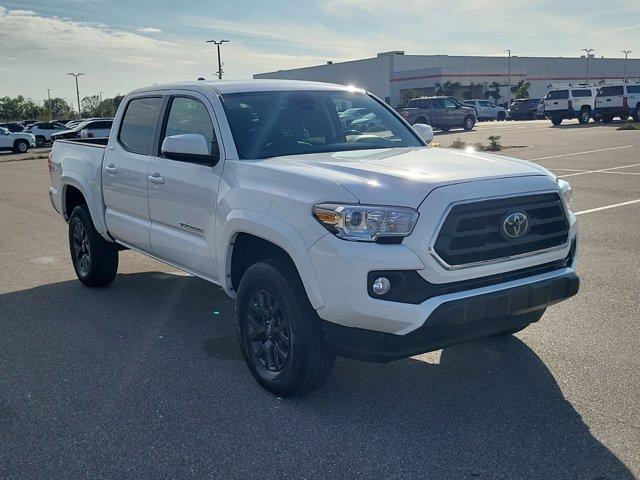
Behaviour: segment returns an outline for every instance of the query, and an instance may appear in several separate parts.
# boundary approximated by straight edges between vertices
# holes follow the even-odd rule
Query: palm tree
[[[491,85],[492,90],[485,92],[485,98],[493,98],[495,104],[499,103],[500,97],[501,99],[500,88],[501,86],[499,82],[495,81],[491,83]]]

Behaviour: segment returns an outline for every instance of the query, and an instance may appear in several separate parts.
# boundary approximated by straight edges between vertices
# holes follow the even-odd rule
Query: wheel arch
[[[325,304],[316,275],[306,246],[302,238],[291,225],[280,219],[259,212],[244,210],[230,213],[224,221],[222,231],[215,244],[219,248],[217,256],[220,261],[219,270],[220,283],[225,292],[235,298],[237,285],[242,274],[249,266],[262,258],[271,257],[275,254],[286,255],[292,263],[300,277],[312,306],[317,309]]]
[[[73,208],[78,205],[79,195],[81,196],[87,206],[96,230],[107,240],[114,241],[107,235],[107,228],[104,219],[104,213],[97,204],[95,199],[89,192],[91,192],[90,188],[82,178],[71,173],[67,173],[62,179],[62,183],[61,206],[63,218],[68,222]],[[71,204],[66,203],[71,200]]]

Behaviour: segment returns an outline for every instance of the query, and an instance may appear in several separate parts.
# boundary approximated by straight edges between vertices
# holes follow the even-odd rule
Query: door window
[[[579,89],[575,90],[572,90],[572,94],[574,98],[583,97],[591,97],[592,93],[590,89]]]
[[[126,150],[136,153],[147,155],[150,153],[156,126],[162,106],[163,100],[161,97],[152,97],[150,98],[139,98],[131,100],[128,105],[123,119],[119,134],[119,141]]]
[[[567,90],[557,90],[553,91],[550,91],[547,96],[547,99],[551,100],[564,99],[568,99],[569,97],[569,91]]]
[[[623,86],[603,86],[599,91],[597,96],[599,97],[614,96],[622,96],[623,94]]]
[[[210,155],[218,156],[218,145],[210,115],[204,104],[199,100],[187,97],[174,97],[171,103],[169,114],[167,118],[165,130],[160,143],[161,144],[165,137],[176,135],[189,134],[198,134],[203,136],[207,142]]]
[[[640,85],[636,86],[627,86],[627,91],[629,94],[633,94],[640,93]]]
[[[443,100],[444,104],[444,107],[448,109],[453,109],[457,108],[457,103],[452,100],[447,98]]]

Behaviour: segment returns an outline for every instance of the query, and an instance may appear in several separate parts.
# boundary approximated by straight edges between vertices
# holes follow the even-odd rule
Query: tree
[[[530,94],[529,90],[530,86],[530,83],[524,80],[520,80],[516,85],[511,88],[511,91],[515,94],[515,98],[518,99],[529,98]]]
[[[0,98],[0,118],[7,120],[36,119],[42,114],[42,107],[38,106],[30,99],[26,99],[20,95],[14,98],[10,97],[4,97]]]
[[[71,109],[69,105],[65,99],[58,97],[55,98],[44,100],[43,112],[47,115],[47,119],[49,119],[49,112],[51,112],[51,119],[68,119],[71,115]]]
[[[436,86],[436,95],[455,96],[455,93],[461,88],[461,84],[458,82],[445,81],[442,85],[438,84]]]
[[[94,95],[85,97],[81,101],[81,109],[83,117],[93,117],[100,116],[99,109],[100,103],[100,99],[98,95]]]
[[[403,105],[406,105],[409,101],[417,96],[416,90],[412,89],[407,89],[402,91],[402,97]]]
[[[480,97],[482,94],[482,88],[483,88],[481,84],[476,84],[473,82],[471,82],[468,88],[468,90],[463,91],[463,98],[468,100]]]
[[[492,90],[488,90],[485,94],[485,98],[493,98],[494,102],[494,103],[498,104],[501,97],[500,90],[501,86],[499,82],[495,81],[491,83],[491,86]]]

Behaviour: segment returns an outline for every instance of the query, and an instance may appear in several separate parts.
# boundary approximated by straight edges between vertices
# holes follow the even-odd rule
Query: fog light
[[[391,286],[390,282],[387,278],[383,277],[379,277],[374,281],[372,285],[372,289],[375,294],[380,296],[384,295],[389,292]]]

